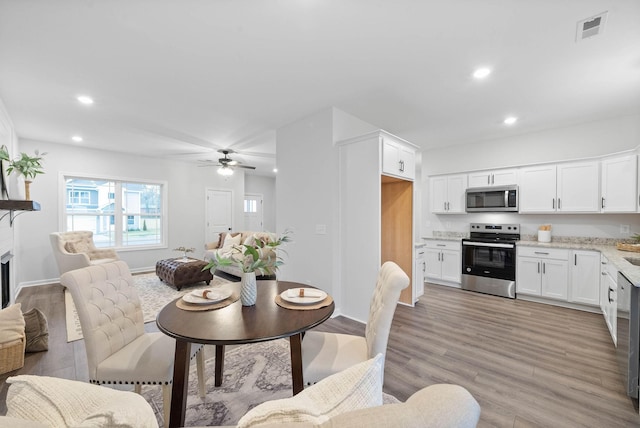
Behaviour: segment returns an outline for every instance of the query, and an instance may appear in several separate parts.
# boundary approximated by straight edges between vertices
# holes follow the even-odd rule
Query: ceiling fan
[[[229,176],[233,174],[233,169],[236,168],[252,169],[256,169],[256,166],[244,165],[238,161],[232,159],[227,155],[235,153],[232,149],[221,149],[217,151],[225,156],[218,159],[218,163],[213,165],[213,161],[207,160],[199,161],[202,163],[201,166],[217,166],[219,167],[217,171],[219,175]]]

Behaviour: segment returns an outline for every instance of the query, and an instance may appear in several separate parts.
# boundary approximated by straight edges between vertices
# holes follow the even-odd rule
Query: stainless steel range
[[[515,282],[516,278],[516,243],[520,238],[520,226],[516,224],[495,224],[474,223],[470,224],[470,237],[462,240],[462,289],[511,298],[515,298],[516,294]]]

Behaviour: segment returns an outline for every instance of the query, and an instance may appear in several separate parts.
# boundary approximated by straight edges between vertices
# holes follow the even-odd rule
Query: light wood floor
[[[615,358],[615,350],[601,315],[523,301],[500,298],[426,283],[425,294],[414,308],[398,305],[390,337],[385,372],[385,392],[392,394],[403,401],[420,388],[436,383],[455,383],[466,387],[480,403],[482,411],[479,427],[640,427],[640,417],[630,401],[624,394]],[[6,376],[22,373],[45,375],[84,380],[88,378],[83,340],[67,344],[62,286],[57,285],[25,288],[19,297],[25,311],[36,306],[47,315],[49,323],[49,351],[27,355],[24,368],[0,377],[0,414],[5,414]],[[359,334],[363,334],[365,326],[343,317],[336,317],[319,326],[320,330]],[[149,323],[148,330],[154,330],[154,323]]]

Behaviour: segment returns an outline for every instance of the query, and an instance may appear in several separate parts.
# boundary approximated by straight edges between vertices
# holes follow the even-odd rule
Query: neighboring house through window
[[[166,196],[164,183],[154,182],[141,182],[82,177],[65,176],[64,231],[89,230],[93,232],[96,247],[154,247],[166,245],[166,223],[165,204]]]

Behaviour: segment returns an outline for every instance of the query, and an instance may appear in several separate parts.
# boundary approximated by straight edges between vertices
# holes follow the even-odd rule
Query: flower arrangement
[[[172,250],[175,251],[179,251],[183,253],[183,259],[187,259],[187,253],[194,252],[195,250],[195,248],[191,247],[187,247],[181,246],[174,249]]]
[[[234,265],[241,269],[242,272],[247,273],[258,271],[261,275],[273,275],[283,263],[282,257],[275,252],[276,248],[291,240],[289,230],[285,230],[279,237],[274,234],[270,234],[268,239],[260,237],[254,235],[252,240],[248,240],[241,244],[232,246],[228,255],[224,256],[217,253],[202,270],[207,270],[221,266],[229,266]]]

